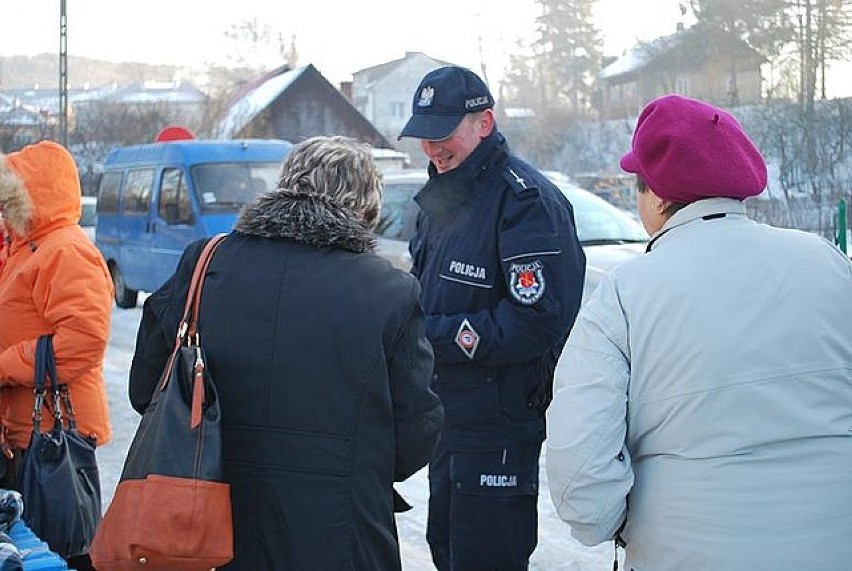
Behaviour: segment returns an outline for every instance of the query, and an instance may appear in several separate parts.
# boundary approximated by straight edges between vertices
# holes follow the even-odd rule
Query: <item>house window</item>
[[[690,93],[690,79],[683,77],[677,77],[675,84],[675,92],[681,95],[688,96]]]
[[[405,103],[401,102],[391,102],[391,116],[398,118],[405,118]]]

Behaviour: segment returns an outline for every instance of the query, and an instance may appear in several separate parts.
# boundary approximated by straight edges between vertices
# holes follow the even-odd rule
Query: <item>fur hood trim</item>
[[[0,207],[2,207],[2,219],[7,228],[17,235],[22,236],[26,235],[33,212],[33,206],[32,201],[23,181],[11,170],[5,157],[0,153]]]
[[[279,189],[262,196],[242,213],[235,227],[237,231],[254,236],[277,239],[284,238],[293,240],[320,248],[327,247],[336,247],[359,253],[375,251],[375,239],[370,231],[353,211],[341,205],[326,195],[300,193],[286,189]]]

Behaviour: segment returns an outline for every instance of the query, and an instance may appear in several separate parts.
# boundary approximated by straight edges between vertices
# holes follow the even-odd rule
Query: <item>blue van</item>
[[[257,195],[275,187],[282,161],[292,147],[291,143],[280,140],[180,140],[116,148],[107,157],[99,185],[95,242],[107,263],[114,283],[116,304],[124,309],[136,306],[138,291],[154,292],[171,276],[185,247],[196,239],[231,230],[242,207],[252,202]]]

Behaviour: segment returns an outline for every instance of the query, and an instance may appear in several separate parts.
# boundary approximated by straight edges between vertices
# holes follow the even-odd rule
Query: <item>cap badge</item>
[[[418,107],[426,107],[431,106],[434,95],[434,88],[430,86],[426,86],[422,88],[417,104]]]
[[[535,303],[542,297],[545,290],[545,280],[543,274],[543,264],[538,259],[530,263],[520,264],[512,264],[510,271],[510,291],[513,297],[519,302],[525,305],[530,305]]]

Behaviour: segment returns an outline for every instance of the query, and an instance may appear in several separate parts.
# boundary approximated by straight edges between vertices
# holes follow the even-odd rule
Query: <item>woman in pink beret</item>
[[[615,540],[625,548],[627,570],[841,570],[852,566],[852,367],[852,263],[834,245],[816,235],[756,223],[748,218],[743,201],[762,193],[768,181],[764,158],[732,115],[704,102],[669,94],[650,102],[640,114],[630,149],[621,160],[621,168],[637,175],[639,215],[652,238],[646,254],[608,273],[580,313],[557,367],[554,400],[548,411],[547,467],[552,500],[576,539],[589,546]]]

